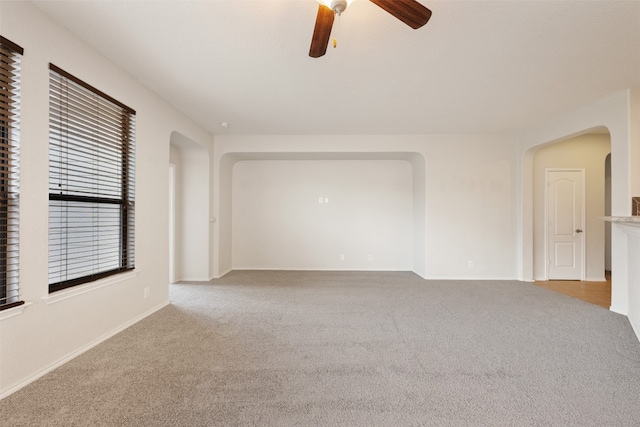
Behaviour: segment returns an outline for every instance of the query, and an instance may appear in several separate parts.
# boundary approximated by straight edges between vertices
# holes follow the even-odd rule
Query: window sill
[[[111,276],[91,283],[81,285],[55,292],[44,297],[41,299],[47,304],[54,304],[62,301],[71,298],[108,286],[133,278],[138,274],[138,270],[136,270]]]
[[[30,302],[25,302],[24,304],[11,308],[1,311],[0,312],[0,321],[21,315],[26,307],[27,307],[33,304]]]

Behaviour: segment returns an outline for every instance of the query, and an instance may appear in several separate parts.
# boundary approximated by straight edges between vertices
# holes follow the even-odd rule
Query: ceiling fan
[[[347,7],[351,0],[316,0],[320,3],[318,11],[311,43],[309,56],[315,58],[323,56],[326,52],[330,37],[335,15],[340,15]],[[369,0],[414,29],[418,29],[427,23],[432,13],[430,10],[415,0]]]

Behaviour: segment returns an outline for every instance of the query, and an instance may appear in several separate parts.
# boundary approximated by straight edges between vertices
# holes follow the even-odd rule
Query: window
[[[0,310],[11,308],[23,304],[20,300],[18,279],[19,269],[18,237],[19,227],[18,219],[19,211],[19,148],[20,62],[23,52],[22,48],[10,41],[0,36]]]
[[[134,155],[135,111],[50,63],[49,202],[49,293],[95,280],[134,268]]]

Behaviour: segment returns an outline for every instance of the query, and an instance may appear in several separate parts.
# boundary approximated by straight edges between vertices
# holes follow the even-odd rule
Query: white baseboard
[[[233,269],[229,268],[231,269],[224,270],[218,273],[218,275],[211,278],[211,280],[216,279],[222,278],[223,277],[227,274],[233,271]]]
[[[453,276],[439,277],[430,276],[428,277],[424,277],[425,280],[429,280],[456,281],[523,281],[516,278],[500,277],[457,277]]]
[[[633,330],[634,331],[637,338],[640,342],[640,325],[636,325],[631,317],[628,317]]]
[[[599,276],[597,277],[588,277],[584,279],[584,281],[591,282],[605,282],[607,281],[605,277],[603,276]],[[545,282],[543,281],[548,281],[551,279],[543,278],[534,278],[534,279],[530,281],[540,281]],[[577,278],[575,281],[579,281]]]
[[[194,277],[184,277],[180,278],[177,282],[174,283],[185,282],[206,282],[210,280],[205,277],[198,277],[192,276]]]
[[[45,368],[37,372],[21,382],[4,391],[0,391],[0,400],[6,397],[38,379],[94,347],[112,337],[136,323],[171,303],[168,300],[149,310],[102,336],[79,349],[64,357]]]
[[[621,315],[626,316],[628,317],[628,313],[626,310],[622,310],[612,305],[610,308],[610,311]]]

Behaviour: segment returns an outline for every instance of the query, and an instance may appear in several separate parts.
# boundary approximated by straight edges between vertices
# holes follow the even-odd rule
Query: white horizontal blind
[[[6,309],[23,304],[19,294],[19,243],[18,239],[19,223],[19,142],[20,129],[19,125],[20,101],[20,63],[23,49],[12,42],[0,36],[0,310]]]
[[[135,111],[60,69],[50,63],[49,209],[49,291],[53,292],[134,268],[134,155]]]

